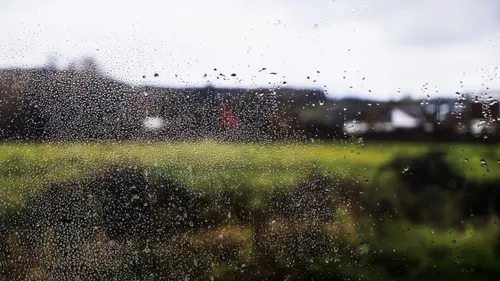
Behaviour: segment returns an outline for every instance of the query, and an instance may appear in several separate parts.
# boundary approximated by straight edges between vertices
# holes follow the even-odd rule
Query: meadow
[[[0,208],[1,228],[0,275],[10,280],[53,280],[94,276],[98,280],[117,278],[121,280],[317,280],[495,280],[500,276],[500,227],[497,222],[500,199],[497,189],[500,182],[500,147],[471,144],[437,144],[366,142],[359,138],[345,141],[306,143],[238,143],[207,141],[165,142],[0,143]],[[74,245],[70,250],[61,244]]]

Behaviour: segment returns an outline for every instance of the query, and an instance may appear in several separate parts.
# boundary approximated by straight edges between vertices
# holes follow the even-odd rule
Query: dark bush
[[[0,252],[0,263],[3,269],[0,273],[12,280],[13,276],[27,276],[32,271],[41,271],[48,280],[74,280],[86,275],[86,279],[95,276],[98,280],[110,274],[116,276],[138,277],[151,272],[144,269],[157,267],[158,258],[153,254],[138,256],[149,244],[154,245],[162,241],[168,241],[172,236],[182,231],[200,229],[202,219],[203,199],[195,193],[187,190],[180,184],[163,178],[153,184],[149,182],[144,169],[130,166],[111,167],[94,178],[71,183],[54,184],[46,187],[41,193],[30,200],[17,212],[9,214],[1,219],[0,244],[4,246]]]
[[[324,175],[312,168],[309,178],[291,190],[284,190],[271,195],[268,201],[268,212],[272,217],[290,220],[307,219],[321,221],[332,221],[335,217],[335,213],[338,207],[345,207],[354,212],[360,203],[360,186],[339,181],[330,176]]]
[[[477,219],[482,217],[486,219],[492,214],[499,214],[498,210],[500,196],[496,183],[470,181],[465,178],[448,163],[445,158],[445,151],[435,150],[418,157],[399,156],[395,158],[392,162],[381,168],[380,175],[387,174],[392,178],[391,186],[380,188],[380,198],[371,203],[372,208],[378,212],[389,214],[393,217],[405,218],[417,223],[427,223],[431,225],[444,227],[451,226],[460,226],[463,221],[473,216]],[[380,202],[385,202],[383,209]]]

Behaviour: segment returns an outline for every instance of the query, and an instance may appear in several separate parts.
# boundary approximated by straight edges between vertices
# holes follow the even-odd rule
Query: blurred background
[[[500,211],[500,129],[499,122],[500,2],[492,0],[433,1],[427,0],[410,3],[395,0],[235,1],[60,1],[0,1],[0,225],[0,280],[494,280],[500,279],[500,227],[497,222]]]

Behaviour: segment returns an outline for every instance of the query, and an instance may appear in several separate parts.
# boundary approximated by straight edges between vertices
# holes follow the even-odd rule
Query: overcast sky
[[[205,85],[209,79],[215,84],[245,86],[275,85],[285,80],[288,85],[326,87],[329,93],[336,96],[357,94],[364,97],[395,98],[410,92],[417,96],[440,96],[464,90],[483,91],[488,87],[499,91],[500,33],[500,0],[364,0],[250,0],[116,1],[94,0],[77,1],[59,0],[38,1],[34,0],[0,0],[0,67],[34,67],[46,65],[49,55],[57,56],[59,67],[66,67],[70,61],[85,55],[93,55],[108,74],[123,81],[139,84],[174,85]],[[217,79],[219,73],[225,74],[227,80]]]

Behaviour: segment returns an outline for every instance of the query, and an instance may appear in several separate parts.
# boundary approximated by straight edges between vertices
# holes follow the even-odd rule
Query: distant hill
[[[500,137],[500,126],[496,126],[500,113],[498,102],[489,97],[474,102],[469,95],[459,94],[456,99],[433,99],[419,100],[405,99],[397,101],[373,101],[355,98],[333,99],[327,96],[324,91],[315,89],[285,87],[252,89],[240,88],[219,88],[212,86],[184,88],[130,85],[105,76],[92,61],[88,60],[81,66],[63,70],[49,68],[27,69],[0,69],[0,140],[88,140],[153,138],[166,139],[219,138],[233,140],[271,140],[275,139],[344,138],[362,133],[355,133],[354,126],[366,126],[364,137],[382,139],[408,139],[445,140],[464,139],[464,135],[474,135],[487,130],[491,136]],[[393,127],[398,124],[397,116],[403,116],[418,126],[413,129],[383,131],[374,127]],[[484,124],[489,125],[485,130],[471,129]],[[149,127],[147,120],[155,120],[155,126]]]
[[[273,124],[278,120],[286,119],[282,111],[290,109],[298,104],[312,106],[323,104],[326,99],[325,93],[314,89],[296,89],[290,88],[268,89],[217,88],[211,86],[196,88],[176,88],[147,86],[139,87],[126,84],[105,76],[94,69],[88,70],[60,70],[42,68],[38,69],[12,69],[0,70],[0,139],[54,140],[115,139],[130,139],[142,137],[146,134],[142,127],[142,120],[149,116],[160,116],[168,121],[168,127],[161,132],[167,137],[177,138],[212,137],[220,133],[217,112],[219,104],[228,104],[236,110],[240,117],[240,129],[234,137],[241,138],[268,138],[273,134],[279,134]]]

